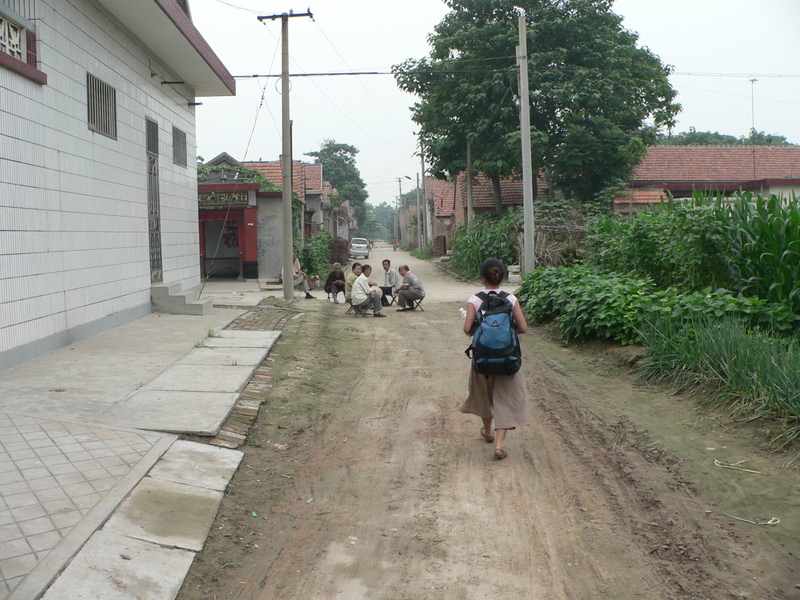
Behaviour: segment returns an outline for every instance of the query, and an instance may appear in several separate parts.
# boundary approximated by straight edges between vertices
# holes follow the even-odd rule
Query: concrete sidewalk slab
[[[239,465],[243,456],[242,451],[227,450],[212,446],[208,446],[186,441],[176,441],[148,474],[154,479],[165,480],[188,485],[193,485],[213,490],[224,491]]]
[[[270,350],[263,348],[212,348],[204,346],[193,350],[181,360],[181,364],[194,365],[218,365],[227,366],[234,365],[255,367],[259,365]]]
[[[265,340],[265,342],[274,342],[280,335],[280,331],[263,331],[241,330],[217,330],[212,337],[236,338],[241,339],[258,339]]]
[[[145,477],[119,507],[105,525],[103,530],[165,546],[197,551],[201,550],[214,519],[223,496],[222,492],[173,482]]]
[[[176,597],[194,558],[194,552],[180,549],[162,547],[158,545],[102,530],[96,532],[64,572],[43,596],[43,600],[170,600]]]
[[[242,337],[237,338],[227,337],[211,337],[206,339],[203,343],[204,346],[212,348],[261,348],[265,347],[264,340],[256,338],[254,339],[250,339]],[[271,349],[272,345],[271,343],[267,350]]]
[[[30,360],[0,372],[0,411],[34,415],[49,419],[72,421],[83,420],[94,422],[97,414],[125,398],[156,377],[169,365],[173,364],[206,339],[208,333],[222,328],[244,313],[236,309],[214,309],[206,316],[172,315],[154,313]],[[128,423],[118,422],[123,428]]]
[[[179,362],[167,368],[164,372],[142,388],[143,391],[165,390],[191,392],[239,393],[253,376],[253,366],[238,366],[202,365],[184,364]]]
[[[131,427],[148,430],[208,436],[216,435],[238,400],[238,392],[196,392],[161,390],[143,390],[132,395],[97,417],[99,421],[107,423],[125,422]]]

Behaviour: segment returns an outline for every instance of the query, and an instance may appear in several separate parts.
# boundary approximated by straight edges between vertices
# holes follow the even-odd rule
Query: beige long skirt
[[[495,429],[511,429],[528,424],[530,420],[528,406],[528,396],[525,378],[521,371],[513,375],[507,376],[500,375],[487,377],[474,371],[470,367],[468,396],[460,408],[461,412],[495,420]]]

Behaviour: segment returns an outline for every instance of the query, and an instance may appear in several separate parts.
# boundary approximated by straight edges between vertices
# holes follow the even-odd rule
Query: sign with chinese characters
[[[248,205],[248,192],[206,192],[198,194],[198,198],[200,207],[220,207]]]

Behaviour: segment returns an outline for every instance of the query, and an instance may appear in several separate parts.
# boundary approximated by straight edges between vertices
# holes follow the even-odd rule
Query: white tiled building
[[[235,94],[234,80],[192,24],[185,0],[0,0],[0,369],[151,312],[152,284],[178,284],[182,291],[199,290],[198,222],[195,153],[195,98]]]

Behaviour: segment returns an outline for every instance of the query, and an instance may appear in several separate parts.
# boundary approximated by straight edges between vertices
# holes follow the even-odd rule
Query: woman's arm
[[[515,302],[512,313],[514,319],[516,323],[516,331],[518,334],[522,334],[526,332],[528,328],[528,326],[519,302]]]
[[[472,335],[475,322],[476,318],[476,310],[474,305],[468,301],[466,309],[467,314],[465,319],[463,328],[464,332],[468,337]]]

